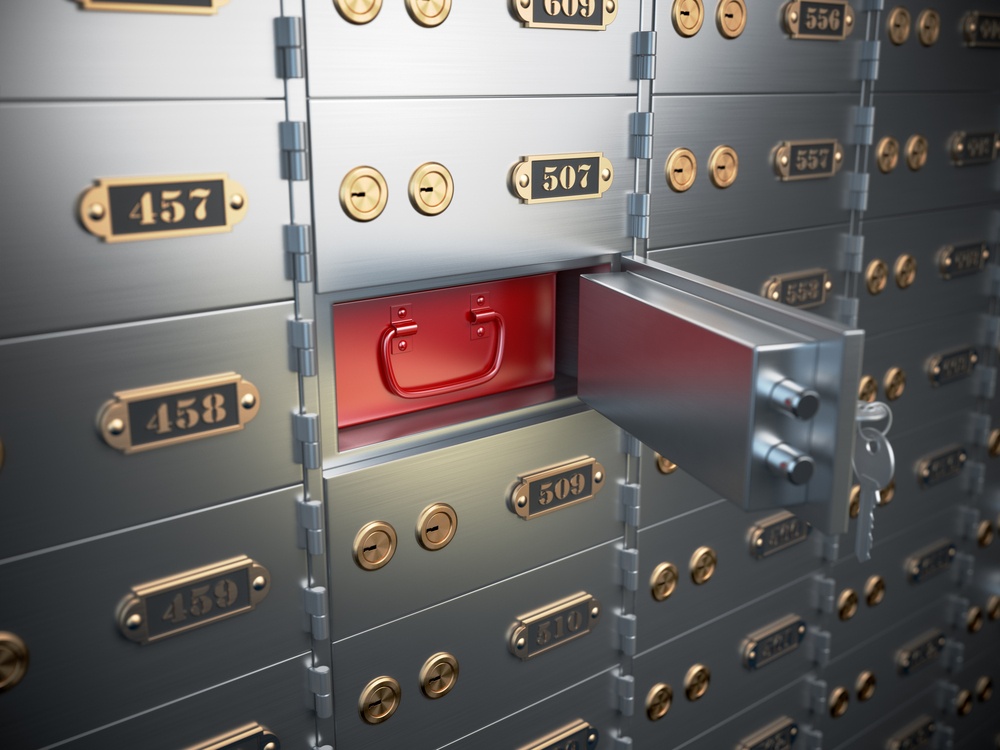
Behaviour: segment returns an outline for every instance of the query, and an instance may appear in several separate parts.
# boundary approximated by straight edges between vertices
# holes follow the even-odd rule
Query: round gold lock
[[[746,26],[747,10],[744,0],[720,0],[717,10],[716,17],[717,27],[722,36],[728,39],[735,39],[742,34]]]
[[[677,192],[686,192],[694,183],[697,172],[697,161],[694,155],[688,148],[677,148],[672,151],[668,157],[664,169],[667,182],[671,189]]]
[[[872,672],[865,670],[859,674],[855,684],[856,694],[859,702],[865,702],[869,700],[874,696],[876,689],[876,678]]]
[[[894,498],[896,487],[895,481],[893,478],[880,492],[880,499],[879,506],[885,506],[891,503]]]
[[[888,281],[888,267],[886,263],[879,259],[873,259],[867,266],[865,272],[865,279],[867,291],[872,295],[877,295],[885,289]]]
[[[413,21],[424,27],[436,27],[445,21],[451,11],[452,0],[406,0],[406,8]]]
[[[850,588],[846,588],[840,594],[837,601],[839,619],[846,621],[852,619],[858,611],[858,597],[856,592]]]
[[[984,675],[977,680],[975,691],[977,699],[981,702],[987,702],[992,698],[993,686],[991,678]]]
[[[388,676],[380,676],[368,683],[361,693],[358,706],[361,717],[368,724],[378,724],[387,720],[394,714],[398,707],[401,699],[401,692],[399,682]]]
[[[971,691],[967,689],[963,689],[957,695],[954,702],[956,715],[960,717],[966,716],[970,714],[973,706],[973,699]]]
[[[425,549],[431,551],[440,550],[451,542],[457,530],[457,513],[452,506],[442,503],[435,503],[424,508],[419,515],[416,527],[416,535],[418,543]]]
[[[669,562],[662,562],[655,567],[650,578],[650,585],[652,597],[657,601],[663,601],[670,597],[675,591],[679,578],[679,574],[676,566]]]
[[[978,606],[971,606],[966,614],[966,627],[968,632],[972,634],[978,633],[982,629],[984,622],[984,617],[982,608]]]
[[[366,524],[361,528],[355,537],[353,547],[353,553],[355,561],[360,567],[366,570],[376,570],[385,566],[392,558],[396,549],[397,539],[394,528],[388,523],[380,521],[374,521]]]
[[[342,207],[349,217],[360,222],[370,221],[378,217],[384,209],[387,202],[388,194],[387,185],[383,176],[378,170],[367,166],[359,166],[349,171],[342,181],[339,194]]]
[[[909,137],[905,146],[905,156],[908,167],[914,171],[921,169],[926,163],[928,156],[928,143],[925,137],[918,134]]]
[[[658,471],[664,475],[668,475],[673,473],[677,470],[678,466],[668,459],[656,452],[655,458]]]
[[[897,286],[901,289],[905,289],[911,286],[915,280],[917,269],[916,259],[911,255],[902,253],[896,261],[894,268],[894,276]]]
[[[983,519],[977,526],[976,533],[977,543],[979,547],[984,548],[988,547],[993,543],[995,534],[993,522],[988,519]]]
[[[892,172],[898,166],[900,153],[899,144],[898,140],[891,136],[885,136],[879,140],[876,146],[876,160],[879,171],[885,174]]]
[[[700,29],[704,19],[704,9],[702,0],[674,0],[672,12],[673,25],[677,32],[684,37],[690,37],[696,34]]]
[[[853,485],[849,497],[849,515],[851,519],[856,519],[860,513],[860,485]]]
[[[940,36],[941,24],[941,19],[939,13],[932,9],[924,9],[917,17],[916,25],[918,38],[921,44],[926,47],[931,46],[937,42]]]
[[[690,559],[689,565],[691,578],[695,584],[700,585],[709,581],[714,574],[717,563],[717,554],[711,547],[704,546],[697,548]]]
[[[648,718],[652,721],[657,721],[667,714],[671,707],[673,695],[671,686],[665,683],[656,683],[647,694],[646,701],[646,713]]]
[[[419,680],[423,694],[430,699],[437,699],[446,695],[455,687],[459,674],[459,667],[456,657],[446,652],[440,652],[433,655],[424,663],[419,673]]]
[[[846,688],[837,686],[831,693],[828,700],[829,712],[832,718],[841,718],[846,712],[849,705],[849,693]]]
[[[706,694],[709,687],[711,674],[708,668],[701,664],[694,664],[687,672],[684,680],[685,690],[685,694],[688,700],[693,701],[699,700]]]
[[[882,602],[885,598],[886,586],[884,579],[878,575],[872,575],[867,579],[864,589],[866,603],[870,606],[876,606]]]
[[[715,186],[721,189],[727,188],[734,183],[738,175],[739,161],[737,153],[729,146],[722,145],[715,148],[711,153],[709,159],[709,178]]]
[[[883,380],[883,389],[888,400],[895,400],[902,396],[905,390],[906,378],[904,371],[898,367],[893,367],[888,370]]]
[[[1000,453],[1000,428],[994,428],[991,432],[988,439],[988,453],[991,458],[996,458]]]
[[[901,45],[908,40],[910,33],[911,16],[909,12],[906,8],[900,6],[892,9],[889,13],[887,19],[887,29],[890,40],[894,45]]]
[[[987,615],[990,621],[995,621],[1000,620],[1000,596],[992,595],[987,601],[986,609]]]
[[[869,375],[864,375],[859,382],[858,396],[858,400],[870,403],[875,401],[877,397],[878,385],[877,380],[873,377]]]
[[[411,176],[408,191],[411,204],[419,213],[429,216],[435,216],[444,212],[451,203],[454,193],[454,185],[451,173],[448,169],[439,163],[429,162],[418,167]]]
[[[378,14],[382,5],[382,0],[334,0],[334,4],[341,16],[346,20],[354,24],[366,24],[373,20]]]
[[[24,641],[14,633],[4,631],[0,631],[0,692],[11,689],[22,681],[27,671],[29,663],[29,651]]]

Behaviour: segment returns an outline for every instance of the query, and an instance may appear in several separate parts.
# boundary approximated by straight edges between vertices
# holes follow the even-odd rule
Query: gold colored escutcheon
[[[725,39],[734,39],[740,36],[745,29],[747,18],[747,8],[744,0],[720,0],[717,10],[716,19],[718,30]]]
[[[847,711],[849,704],[849,694],[846,688],[842,687],[836,687],[830,694],[828,701],[829,712],[831,717],[836,719],[842,717]]]
[[[341,206],[347,215],[356,221],[363,222],[371,221],[379,216],[385,208],[388,197],[387,184],[382,174],[376,169],[366,166],[359,166],[350,170],[342,181],[339,194]]]
[[[932,9],[925,9],[918,15],[916,23],[918,38],[921,44],[926,47],[931,46],[937,42],[940,36],[941,24],[941,19],[939,13]]]
[[[356,534],[353,544],[353,553],[354,559],[358,566],[365,570],[373,571],[384,567],[392,558],[396,549],[397,539],[395,529],[391,524],[381,521],[373,521],[364,525]]]
[[[898,140],[891,136],[885,136],[879,140],[876,146],[876,162],[880,172],[887,174],[891,172],[898,166],[900,153]]]
[[[865,272],[865,280],[867,292],[872,295],[876,295],[882,292],[886,287],[888,280],[888,267],[886,263],[880,259],[873,259],[867,266]]]
[[[679,578],[679,573],[676,566],[669,562],[662,562],[655,567],[650,577],[650,586],[652,597],[657,601],[663,601],[670,597],[675,591]]]
[[[685,694],[689,701],[696,701],[703,697],[707,692],[709,687],[711,675],[710,670],[705,666],[701,664],[694,664],[687,672],[684,680]]]
[[[648,718],[652,721],[657,721],[665,716],[669,711],[672,704],[673,694],[671,686],[665,683],[657,683],[648,691],[646,699],[646,713]]]
[[[369,23],[377,16],[381,9],[383,0],[333,0],[334,5],[342,17],[351,23],[359,25]]]
[[[914,171],[918,171],[926,164],[928,156],[928,143],[925,137],[918,134],[909,137],[905,146],[905,156],[907,164],[910,170]]]
[[[693,185],[697,174],[697,160],[693,153],[687,148],[677,148],[672,151],[666,161],[664,169],[667,182],[670,188],[676,192],[685,192]]]
[[[406,8],[413,21],[423,27],[432,28],[440,25],[446,20],[451,10],[452,0],[406,0]]]
[[[575,0],[510,0],[511,10],[515,19],[521,22],[524,28],[540,28],[588,31],[604,31],[617,17],[619,0],[591,0],[589,7]]]
[[[526,156],[511,168],[508,184],[514,195],[526,204],[546,203],[601,198],[613,183],[614,171],[612,163],[600,151]],[[534,165],[540,162],[544,175],[538,185],[534,178]],[[556,162],[546,167],[545,162]]]
[[[419,213],[429,216],[435,216],[444,212],[451,203],[454,193],[454,184],[452,176],[449,170],[441,164],[430,162],[422,165],[416,169],[412,175],[408,186],[410,201],[413,206]]]
[[[362,691],[359,698],[358,709],[361,717],[367,724],[379,724],[389,719],[398,708],[401,698],[401,689],[397,680],[388,676],[380,676],[369,682]]]
[[[708,167],[710,180],[717,188],[724,189],[730,187],[736,180],[739,169],[739,159],[735,150],[728,146],[723,145],[715,148],[710,155]]]
[[[674,27],[681,36],[690,37],[696,34],[700,29],[704,20],[704,8],[702,0],[674,0],[672,11],[672,18]]]
[[[888,15],[886,24],[889,38],[894,45],[902,45],[907,41],[910,35],[911,27],[911,16],[909,12],[905,7],[900,6],[892,9]]]
[[[0,693],[12,688],[22,681],[27,672],[29,661],[29,651],[24,641],[17,635],[11,632],[0,631]]]
[[[455,536],[457,529],[457,513],[452,506],[444,503],[433,503],[425,508],[419,515],[416,527],[416,535],[418,543],[425,549],[431,551],[440,550],[449,544]]]
[[[261,750],[278,750],[280,743],[277,736],[258,724],[252,723],[228,733],[214,737],[203,744],[191,747],[187,750],[242,750],[249,747]]]
[[[691,577],[694,583],[698,585],[706,583],[713,577],[717,564],[717,554],[713,548],[706,546],[702,546],[695,550],[690,559],[689,564]]]
[[[206,6],[203,2],[193,2],[187,5],[183,2],[139,2],[116,2],[112,0],[75,0],[80,4],[81,10],[160,13],[200,15],[215,15],[219,8],[228,4],[230,0],[210,0]]]
[[[841,0],[823,0],[815,3],[808,0],[793,0],[784,7],[783,20],[785,29],[793,39],[825,41],[836,41],[843,40],[852,33],[854,26],[854,12],[851,6]]]
[[[419,680],[423,694],[430,699],[438,699],[445,696],[455,687],[459,674],[459,665],[457,660],[452,654],[445,652],[440,652],[429,657],[422,667],[419,673]]]

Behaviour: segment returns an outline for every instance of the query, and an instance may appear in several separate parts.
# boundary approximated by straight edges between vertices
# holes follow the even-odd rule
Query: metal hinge
[[[810,627],[807,632],[806,641],[806,648],[812,662],[821,667],[825,667],[829,662],[832,649],[832,638],[830,633],[815,627]]]
[[[333,713],[332,688],[332,677],[330,668],[326,666],[308,668],[308,687],[314,698],[314,707],[317,714],[320,718],[330,718]]]
[[[293,414],[293,431],[298,448],[296,461],[303,464],[306,469],[318,469],[321,465],[318,436],[318,415],[311,413]]]
[[[858,236],[845,234],[841,236],[841,243],[839,257],[839,269],[846,272],[860,273],[863,265],[864,241],[864,236]]]
[[[611,746],[611,750],[632,750],[633,744],[631,737],[619,736],[613,729],[610,734],[612,744]]]
[[[298,548],[306,549],[310,555],[316,556],[325,554],[325,547],[323,525],[323,507],[321,501],[300,499],[297,502],[298,530]]]
[[[620,613],[616,615],[616,627],[619,637],[620,651],[627,656],[634,656],[636,652],[637,640],[637,616],[634,614],[622,614]]]
[[[638,587],[638,549],[629,549],[619,546],[618,549],[618,559],[619,567],[622,572],[622,585],[627,589],[631,591],[636,591]]]
[[[294,281],[306,283],[312,281],[312,268],[311,255],[312,251],[310,225],[304,224],[292,224],[284,226],[284,239],[286,252],[291,256],[293,273]]]
[[[1000,345],[1000,317],[983,315],[980,319],[980,332],[979,339],[986,348],[995,348]]]
[[[653,112],[637,112],[632,114],[632,123],[633,149],[635,158],[648,160],[652,158],[653,129]]]
[[[880,42],[876,40],[868,40],[861,43],[861,49],[859,78],[863,81],[876,81],[878,78],[879,68]]]
[[[621,511],[621,517],[619,518],[626,526],[639,527],[640,511],[640,485],[632,483],[625,483],[620,485]]]
[[[623,675],[616,671],[612,674],[615,681],[615,691],[618,701],[618,709],[621,714],[625,716],[632,716],[634,712],[634,704],[635,682],[634,677],[630,675]]]
[[[635,34],[635,78],[639,80],[651,80],[655,77],[656,59],[656,31],[642,31]]]
[[[875,108],[872,106],[860,106],[855,108],[854,129],[852,144],[871,146],[873,142],[873,138],[875,118]]]
[[[821,730],[813,728],[811,725],[800,725],[801,738],[804,743],[803,750],[822,750],[823,735]]]
[[[1000,265],[990,263],[985,270],[987,277],[987,287],[986,294],[990,297],[1000,297]]]
[[[853,172],[849,176],[849,198],[848,200],[849,208],[853,210],[864,211],[867,209],[869,190],[869,174]]]
[[[329,638],[328,605],[328,597],[326,588],[321,586],[309,587],[304,589],[304,602],[307,619],[305,630],[311,632],[313,640],[320,640],[324,641]]]
[[[885,0],[862,0],[861,6],[861,10],[868,12],[880,12],[884,10],[884,4]]]
[[[805,685],[805,700],[806,708],[812,713],[823,715],[827,709],[827,682],[810,675],[806,678]]]
[[[940,723],[936,721],[932,745],[933,750],[953,750],[954,744],[954,736],[955,732],[954,728]]]
[[[960,553],[956,554],[951,567],[952,580],[959,588],[971,584],[974,572],[974,557],[967,553]]]
[[[836,562],[839,556],[839,537],[836,535],[827,535],[814,531],[812,536],[815,537],[814,548],[815,554],[825,562]]]
[[[973,375],[972,391],[974,396],[987,399],[994,398],[996,388],[997,374],[996,368],[992,367],[977,367]]]
[[[977,495],[983,492],[985,480],[985,465],[979,462],[969,460],[962,469],[961,474],[961,485],[963,489],[973,495]]]
[[[311,377],[316,375],[316,358],[314,321],[310,319],[291,320],[289,325],[291,345],[297,350],[297,370],[303,377]]]
[[[281,148],[284,153],[283,166],[283,178],[295,181],[307,180],[309,176],[308,151],[308,133],[306,123],[299,121],[288,121],[280,123],[280,134]]]
[[[813,580],[813,585],[811,593],[811,603],[816,610],[829,614],[834,611],[834,601],[835,597],[836,583],[833,579],[820,576],[816,576]]]
[[[621,432],[621,452],[629,456],[635,457],[637,458],[641,456],[642,446],[641,442],[638,439],[626,432]]]
[[[629,236],[640,239],[648,239],[649,235],[650,200],[649,194],[643,193],[630,193],[628,196],[628,206]]]
[[[283,79],[304,78],[302,18],[289,16],[275,19],[275,27],[276,45],[278,49],[278,76]]]
[[[857,326],[859,311],[859,299],[837,295],[832,300],[835,306],[835,319],[839,322],[849,327],[853,328]]]
[[[970,605],[970,599],[952,594],[946,597],[946,621],[953,627],[964,627],[966,618]]]
[[[963,643],[953,638],[947,638],[942,657],[945,668],[949,673],[954,673],[960,671],[964,663],[964,652],[965,648]]]
[[[974,445],[986,447],[989,443],[989,437],[991,430],[991,418],[989,414],[970,414],[966,432],[968,440]]]

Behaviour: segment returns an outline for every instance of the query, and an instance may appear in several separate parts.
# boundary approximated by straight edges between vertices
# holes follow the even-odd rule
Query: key
[[[894,456],[892,448],[884,434],[868,424],[876,420],[871,409],[859,407],[858,417],[858,432],[853,459],[853,466],[860,485],[860,503],[855,550],[857,558],[863,562],[870,559],[873,539],[874,515],[875,506],[880,503],[880,490],[892,480],[894,472]]]

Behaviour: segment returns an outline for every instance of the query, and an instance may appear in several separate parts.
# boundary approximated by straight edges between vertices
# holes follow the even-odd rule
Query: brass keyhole
[[[990,621],[995,621],[1000,620],[1000,596],[994,595],[987,600],[986,612]]]
[[[647,695],[646,702],[646,709],[647,717],[652,721],[657,721],[667,714],[671,706],[673,695],[671,686],[665,683],[658,683],[650,689]]]
[[[870,403],[876,400],[878,385],[874,377],[865,374],[860,380],[858,392],[858,400]]]
[[[658,452],[655,455],[657,470],[664,475],[668,475],[673,473],[678,469],[677,465],[668,459],[662,456]],[[998,430],[998,434],[1000,434],[1000,430]],[[998,440],[998,444],[1000,444],[1000,440]]]
[[[894,267],[894,275],[897,286],[901,289],[905,289],[912,285],[915,280],[917,269],[917,263],[915,258],[911,255],[907,254],[902,254],[897,260]]]
[[[665,175],[669,186],[676,192],[684,192],[692,186],[695,180],[697,172],[697,161],[694,155],[688,148],[677,148],[669,155],[665,165]]]
[[[354,558],[357,564],[365,570],[376,570],[386,565],[391,559],[395,551],[397,540],[394,528],[387,523],[380,521],[367,523],[356,535],[353,546]]]
[[[897,7],[891,10],[887,19],[887,26],[889,38],[894,45],[901,45],[908,40],[910,33],[910,29],[911,17],[909,11],[903,7]]]
[[[977,633],[981,630],[984,623],[984,615],[982,609],[978,606],[971,606],[967,612],[966,617],[966,627],[969,633],[973,634]]]
[[[870,606],[876,606],[884,600],[886,588],[885,580],[880,576],[874,575],[867,579],[864,590],[865,592],[866,603]]]
[[[888,267],[886,263],[879,259],[874,259],[866,266],[865,275],[866,288],[871,295],[876,295],[880,293],[885,289],[888,279]]]
[[[712,152],[709,159],[709,173],[710,179],[715,186],[722,189],[729,188],[735,181],[738,173],[739,161],[735,150],[728,146],[718,146]]]
[[[746,26],[747,10],[744,0],[720,0],[716,16],[717,26],[722,36],[728,39],[734,39],[742,34]]]
[[[346,20],[355,24],[365,24],[373,20],[378,14],[382,5],[382,0],[334,0],[334,4],[341,16]]]
[[[857,612],[858,608],[858,597],[856,593],[853,589],[847,588],[842,591],[838,599],[838,616],[843,622],[852,619]]]
[[[899,160],[899,143],[897,139],[890,136],[886,136],[879,141],[876,147],[876,158],[878,167],[881,172],[886,174],[891,172],[897,167]]]
[[[973,703],[972,695],[970,690],[966,689],[959,692],[955,699],[955,708],[957,716],[967,716],[971,712]]]
[[[851,490],[849,497],[849,514],[850,518],[855,519],[859,516],[860,510],[860,485],[854,485]]]
[[[992,680],[987,676],[982,676],[977,680],[976,687],[976,696],[980,702],[986,702],[990,700],[992,696],[993,686]]]
[[[29,653],[25,643],[20,637],[13,633],[0,631],[0,693],[14,687],[23,679],[27,671],[29,662]]]
[[[695,664],[687,671],[684,682],[685,686],[685,694],[689,701],[695,701],[706,695],[710,682],[710,671],[703,665],[699,664]]]
[[[906,384],[906,377],[904,372],[901,368],[893,367],[888,370],[883,381],[883,387],[887,400],[895,400],[903,395]]]
[[[931,46],[937,42],[940,36],[941,24],[941,19],[939,13],[932,9],[925,9],[918,15],[917,20],[918,37],[921,44],[926,47]]]
[[[380,215],[385,207],[388,196],[387,186],[384,178],[380,172],[371,167],[364,166],[351,169],[341,183],[340,194],[340,200],[342,207],[349,217],[356,221],[363,222],[371,221]]]
[[[691,37],[699,31],[703,23],[704,11],[702,0],[675,0],[672,11],[673,24],[678,33],[686,37]]]
[[[445,21],[451,11],[452,0],[406,0],[407,11],[413,20],[419,25],[430,28],[438,26]]]
[[[663,601],[670,597],[675,590],[679,579],[678,570],[674,564],[667,562],[663,562],[655,567],[651,576],[650,581],[651,592],[653,597],[656,601]]]
[[[445,211],[449,206],[454,194],[454,185],[452,176],[449,170],[439,163],[425,163],[416,169],[411,177],[409,185],[409,194],[411,203],[416,210],[422,214],[429,216],[435,216]]]
[[[837,687],[831,692],[828,703],[829,707],[829,711],[832,718],[838,718],[842,716],[846,713],[849,703],[849,693],[844,687]]]
[[[457,512],[449,505],[442,503],[435,503],[423,509],[419,516],[416,528],[416,535],[418,543],[425,549],[435,551],[447,546],[453,539],[457,530]]]
[[[880,491],[880,498],[879,507],[885,506],[891,503],[894,497],[896,487],[894,479]]]
[[[692,579],[694,583],[700,585],[706,583],[713,577],[717,564],[717,556],[715,551],[711,547],[704,546],[698,548],[691,557],[689,566]]]
[[[397,710],[401,697],[401,691],[398,681],[388,676],[382,676],[370,681],[363,690],[359,699],[359,712],[363,720],[370,724],[379,724],[389,719]]]
[[[438,699],[448,694],[455,687],[459,674],[459,666],[456,658],[451,654],[444,652],[440,652],[433,655],[425,662],[420,671],[419,676],[422,691],[425,696],[432,699]]]
[[[976,536],[978,545],[982,548],[988,547],[994,542],[994,527],[992,522],[987,519],[983,519],[977,526]]]
[[[917,134],[911,136],[907,141],[905,148],[906,159],[908,167],[913,171],[917,171],[925,165],[928,157],[928,141],[921,135]]]

